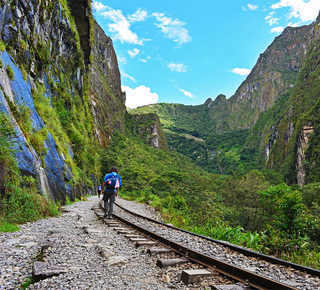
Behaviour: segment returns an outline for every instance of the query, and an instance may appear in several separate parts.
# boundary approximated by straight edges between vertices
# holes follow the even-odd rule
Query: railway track
[[[148,237],[149,241],[144,238],[131,238],[138,243],[136,244],[152,246],[156,243],[168,248],[183,258],[179,258],[164,260],[158,260],[156,264],[173,265],[175,262],[182,263],[187,260],[202,266],[203,273],[218,273],[240,283],[239,289],[320,289],[320,271],[312,268],[306,267],[268,256],[237,246],[192,233],[138,214],[117,205],[115,219],[141,235]],[[200,277],[200,272],[184,271],[181,276],[185,283],[187,284]],[[116,226],[113,220],[105,220],[110,225]],[[156,252],[159,248],[150,248],[149,253]],[[101,212],[99,217],[104,218]],[[102,202],[99,207],[103,207]]]

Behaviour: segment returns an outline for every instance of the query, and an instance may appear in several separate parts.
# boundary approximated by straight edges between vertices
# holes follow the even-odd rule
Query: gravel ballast
[[[172,269],[162,270],[156,266],[156,260],[146,253],[146,248],[136,248],[134,244],[111,228],[107,227],[90,208],[98,204],[99,200],[97,196],[90,196],[87,201],[81,201],[65,207],[63,214],[58,217],[45,219],[25,224],[20,226],[20,231],[12,233],[0,233],[0,289],[19,289],[26,280],[32,276],[34,262],[39,261],[48,263],[43,265],[53,267],[58,272],[57,276],[53,276],[30,285],[27,289],[173,289],[204,289],[204,287],[189,287],[183,284],[179,279],[173,280],[168,273]],[[133,203],[117,198],[118,203],[125,206],[131,210],[153,218],[159,218],[156,212],[147,206]]]

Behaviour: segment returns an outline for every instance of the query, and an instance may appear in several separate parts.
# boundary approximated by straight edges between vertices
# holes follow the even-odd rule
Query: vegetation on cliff
[[[10,231],[17,230],[17,224],[38,220],[38,219],[49,216],[54,216],[58,214],[57,206],[53,201],[48,199],[41,195],[36,184],[36,180],[32,177],[22,176],[17,165],[12,148],[12,138],[14,137],[15,133],[9,119],[2,113],[0,115],[0,231]]]

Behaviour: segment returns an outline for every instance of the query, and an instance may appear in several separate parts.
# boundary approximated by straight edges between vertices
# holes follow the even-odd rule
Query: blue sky
[[[122,90],[127,92],[127,100],[126,105],[130,108],[158,102],[177,103],[188,105],[197,105],[202,104],[209,98],[215,99],[219,94],[225,94],[228,98],[232,96],[254,66],[259,56],[287,26],[300,26],[308,24],[315,20],[318,15],[320,7],[320,0],[272,0],[268,1],[220,0],[99,0],[93,2],[95,18],[108,36],[112,38],[118,61],[121,74]]]

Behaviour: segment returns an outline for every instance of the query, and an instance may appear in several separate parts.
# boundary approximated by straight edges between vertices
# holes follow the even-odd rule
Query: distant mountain
[[[174,149],[190,157],[193,161],[209,171],[216,173],[229,173],[233,171],[247,171],[254,168],[268,168],[276,170],[284,175],[288,183],[297,183],[302,185],[308,182],[317,181],[320,177],[320,164],[317,157],[320,153],[319,144],[317,111],[319,91],[318,86],[320,55],[318,42],[319,36],[319,18],[315,23],[297,28],[289,27],[279,36],[275,40],[259,58],[251,72],[232,97],[228,99],[223,95],[219,95],[215,100],[209,99],[203,105],[195,106],[186,106],[175,104],[158,104],[141,107],[130,113],[154,112],[158,114],[163,125],[169,148]]]
[[[256,64],[246,79],[239,87],[234,95],[229,99],[217,98],[213,101],[207,99],[206,104],[210,110],[210,117],[218,121],[216,130],[221,131],[241,129],[249,129],[259,120],[261,114],[273,106],[276,100],[291,89],[294,85],[300,69],[301,69],[305,59],[307,51],[311,41],[315,23],[309,25],[295,28],[291,27],[286,28],[282,34],[276,38],[263,54],[260,55]]]

